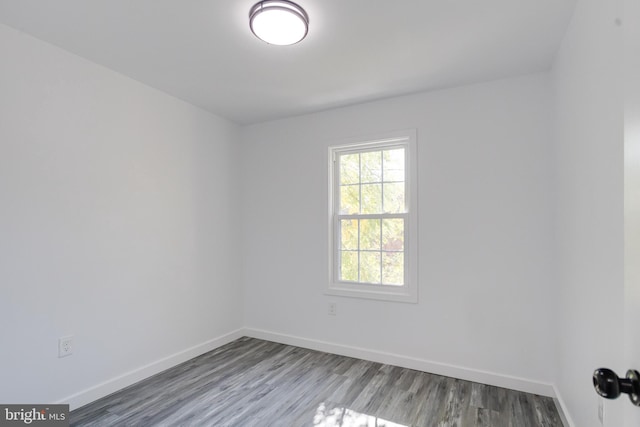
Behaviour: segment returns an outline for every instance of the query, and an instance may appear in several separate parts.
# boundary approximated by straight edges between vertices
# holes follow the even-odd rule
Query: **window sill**
[[[325,294],[330,295],[355,298],[379,300],[392,302],[413,303],[418,303],[417,292],[411,292],[405,287],[399,287],[395,288],[390,286],[360,285],[353,285],[333,284],[326,289]]]

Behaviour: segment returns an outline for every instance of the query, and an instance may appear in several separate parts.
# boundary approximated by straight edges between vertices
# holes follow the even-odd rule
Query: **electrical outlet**
[[[601,425],[604,426],[604,399],[601,397],[599,397],[598,410],[598,418],[600,422]]]
[[[329,315],[336,316],[337,314],[337,304],[334,302],[330,302],[328,306],[328,313]]]
[[[73,336],[69,336],[65,337],[59,337],[58,356],[60,358],[69,356],[73,354]]]

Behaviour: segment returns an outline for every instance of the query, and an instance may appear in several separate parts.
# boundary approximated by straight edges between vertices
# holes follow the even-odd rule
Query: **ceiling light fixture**
[[[291,45],[297,43],[306,37],[308,31],[309,19],[307,13],[298,5],[292,2],[284,0],[266,0],[259,2],[252,7],[250,11],[250,28],[254,35],[260,39],[270,44],[279,45]]]

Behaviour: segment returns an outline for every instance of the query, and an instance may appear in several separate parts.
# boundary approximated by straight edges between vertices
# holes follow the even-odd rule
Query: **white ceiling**
[[[310,16],[309,36],[299,44],[291,46],[271,46],[255,38],[249,30],[248,11],[257,0],[0,0],[0,22],[35,36],[240,124],[248,124],[408,93],[449,87],[548,70],[573,12],[575,0],[299,0]]]

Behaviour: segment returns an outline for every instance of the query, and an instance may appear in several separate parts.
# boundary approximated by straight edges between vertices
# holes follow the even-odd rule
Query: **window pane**
[[[351,184],[359,184],[359,154],[350,154],[348,155],[342,155],[339,157],[340,161],[340,185]]]
[[[384,219],[382,223],[382,250],[387,251],[404,251],[404,219],[400,218],[398,219]]]
[[[382,151],[376,151],[374,152],[366,152],[361,154],[361,182],[364,183],[378,182],[378,183],[382,181]]]
[[[380,284],[380,259],[381,255],[380,252],[360,252],[360,282],[373,283]]]
[[[345,281],[349,281],[358,282],[358,252],[354,251],[341,251],[341,262],[340,279],[338,280]]]
[[[404,283],[404,254],[401,252],[382,252],[382,284],[403,285]]]
[[[400,149],[385,150],[383,154],[384,176],[384,182],[395,181],[405,181],[405,153],[403,148],[398,148]]]
[[[359,195],[360,185],[346,185],[344,186],[340,186],[340,205],[339,214],[356,214],[360,212],[360,193]]]
[[[381,250],[380,233],[381,233],[380,226],[380,219],[364,219],[360,221],[360,250]]]
[[[341,228],[341,248],[351,250],[358,250],[358,220],[340,220]]]
[[[361,186],[362,196],[362,201],[361,214],[377,214],[382,213],[382,184],[365,184]]]
[[[384,213],[403,213],[406,211],[405,202],[405,183],[384,183]]]

